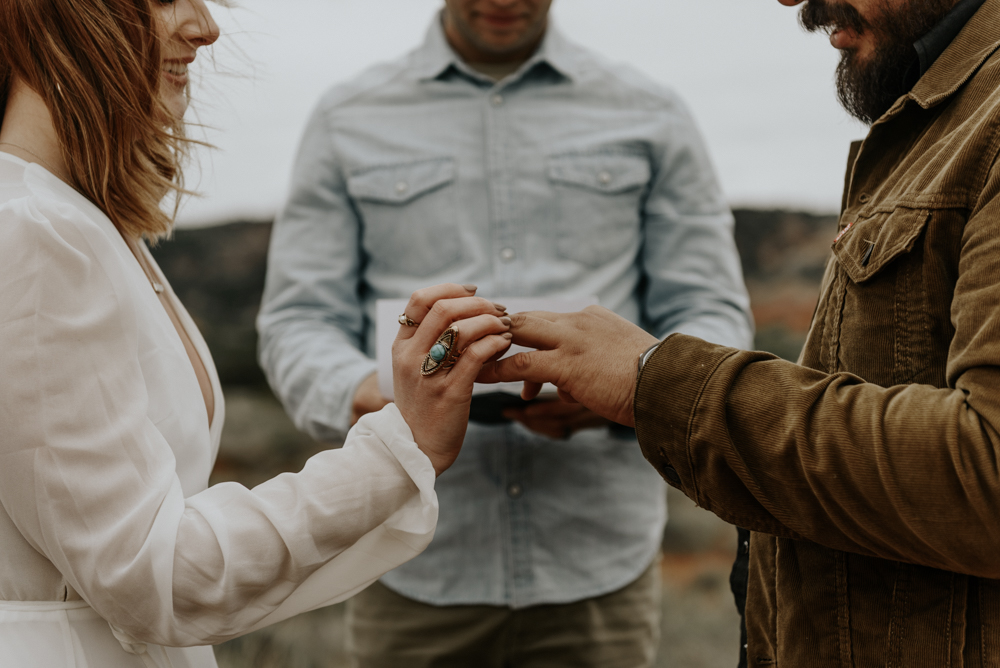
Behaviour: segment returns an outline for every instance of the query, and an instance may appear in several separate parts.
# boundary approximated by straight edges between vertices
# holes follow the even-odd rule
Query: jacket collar
[[[1000,46],[1000,0],[986,0],[982,7],[976,12],[957,36],[914,87],[908,97],[927,109],[940,103],[955,93]]]
[[[471,72],[468,67],[449,45],[444,33],[441,15],[437,14],[426,32],[425,42],[413,53],[413,70],[419,80],[431,80],[439,78],[450,69],[454,68],[478,78],[482,76]],[[520,69],[512,78],[517,79],[541,64],[545,64],[564,78],[571,81],[582,76],[585,69],[582,55],[578,47],[569,42],[555,26],[550,15],[546,34],[538,50]]]

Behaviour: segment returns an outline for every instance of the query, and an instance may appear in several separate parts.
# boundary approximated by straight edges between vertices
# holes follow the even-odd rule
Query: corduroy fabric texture
[[[647,458],[670,482],[723,519],[753,530],[747,606],[749,665],[824,668],[1000,668],[1000,356],[1000,96],[1000,0],[988,0],[925,76],[852,148],[842,215],[810,332],[798,366],[763,353],[736,351],[677,334],[666,340],[647,362],[636,390],[635,415],[639,441]]]

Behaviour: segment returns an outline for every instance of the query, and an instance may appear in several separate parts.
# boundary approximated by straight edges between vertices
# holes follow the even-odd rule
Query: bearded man
[[[598,307],[578,314],[522,314],[514,317],[514,342],[540,349],[504,360],[485,370],[481,380],[525,380],[528,397],[544,382],[555,382],[563,396],[620,423],[635,425],[644,455],[667,481],[722,518],[752,530],[746,612],[749,665],[821,668],[876,667],[928,668],[1000,666],[1000,165],[1000,0],[807,0],[800,17],[807,30],[824,30],[843,55],[837,78],[841,100],[850,112],[871,124],[867,139],[852,146],[839,225],[810,332],[798,364],[677,334],[662,342]],[[778,0],[789,7],[803,0]]]

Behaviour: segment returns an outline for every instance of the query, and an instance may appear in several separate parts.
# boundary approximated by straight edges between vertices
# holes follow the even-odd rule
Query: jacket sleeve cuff
[[[634,416],[638,441],[645,457],[669,484],[680,489],[701,506],[697,485],[697,478],[689,448],[691,430],[698,403],[707,384],[718,367],[738,350],[709,343],[697,338],[681,334],[675,334],[668,337],[648,358],[637,380],[634,398]]]

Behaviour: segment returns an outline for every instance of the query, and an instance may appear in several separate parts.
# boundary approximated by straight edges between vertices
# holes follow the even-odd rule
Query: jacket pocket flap
[[[877,214],[869,218],[859,220],[843,231],[833,246],[833,251],[841,265],[855,284],[866,281],[899,256],[912,250],[930,217],[930,210],[898,208],[888,213]]]
[[[651,178],[651,169],[648,161],[643,156],[611,153],[598,153],[594,154],[567,154],[550,157],[548,167],[548,175],[552,181],[612,194],[624,192],[646,186]]]
[[[439,158],[390,166],[373,168],[350,176],[347,181],[348,192],[354,199],[397,205],[403,204],[454,181],[456,171],[455,160],[451,158]]]

